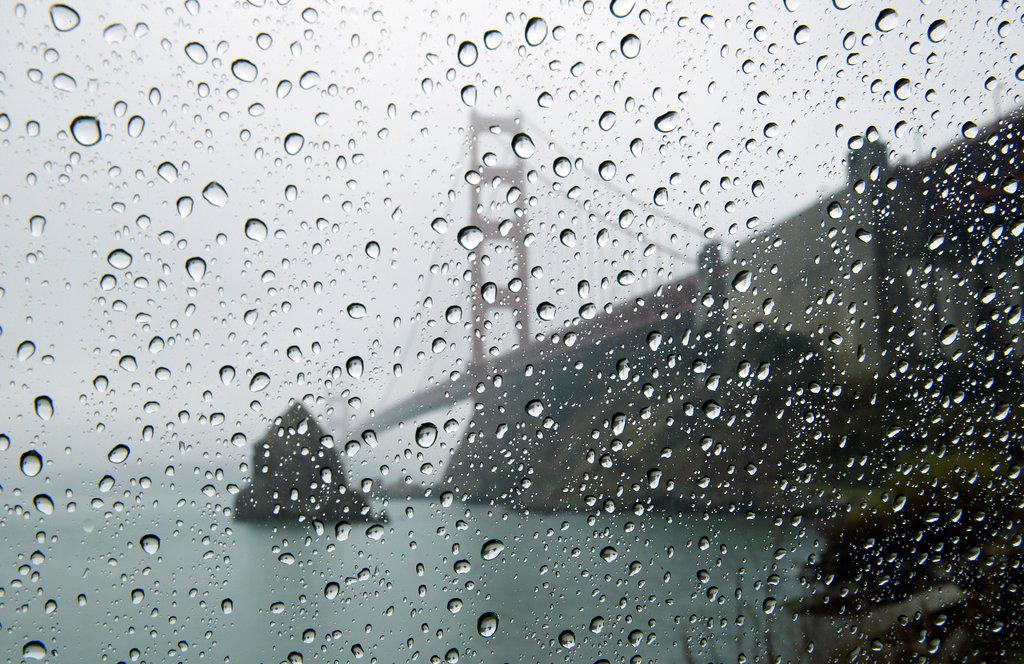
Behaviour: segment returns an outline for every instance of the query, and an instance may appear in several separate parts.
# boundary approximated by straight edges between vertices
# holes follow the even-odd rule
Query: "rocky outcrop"
[[[327,435],[300,402],[294,402],[285,412],[276,418],[273,425],[254,445],[251,468],[252,480],[235,498],[235,518],[243,521],[354,520],[369,520],[374,518],[364,497],[346,486],[346,475],[337,449],[323,445]]]

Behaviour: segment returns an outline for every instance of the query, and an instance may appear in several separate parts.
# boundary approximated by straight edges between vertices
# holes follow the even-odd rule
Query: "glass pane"
[[[567,0],[560,3],[298,3],[282,0],[152,3],[9,3],[1,10],[0,141],[2,414],[0,429],[0,639],[9,660],[287,662],[639,662],[1024,661],[1021,454],[1022,167],[1024,10],[1013,2],[754,1]]]

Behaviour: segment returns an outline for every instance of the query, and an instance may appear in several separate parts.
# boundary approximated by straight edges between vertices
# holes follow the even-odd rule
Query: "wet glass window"
[[[1024,6],[1017,2],[799,0],[339,3],[308,0],[23,1],[0,6],[0,644],[5,662],[536,662],[625,663],[1024,662],[1024,365],[1024,96]]]

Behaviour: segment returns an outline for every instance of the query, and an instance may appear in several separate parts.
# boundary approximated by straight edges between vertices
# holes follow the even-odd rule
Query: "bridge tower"
[[[483,239],[475,250],[471,266],[473,327],[472,340],[472,362],[479,367],[484,366],[489,353],[488,333],[494,333],[496,323],[491,313],[510,310],[514,343],[523,348],[530,340],[530,317],[528,293],[529,266],[525,238],[528,227],[528,211],[524,160],[516,156],[511,147],[513,137],[521,130],[518,117],[509,115],[493,116],[481,115],[474,111],[470,117],[471,146],[469,168],[480,173],[479,183],[471,185],[469,223],[482,231]]]

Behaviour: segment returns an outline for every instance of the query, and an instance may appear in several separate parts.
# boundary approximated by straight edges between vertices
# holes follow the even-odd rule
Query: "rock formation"
[[[272,427],[255,443],[251,467],[252,481],[235,498],[235,518],[247,521],[296,521],[301,518],[327,521],[373,519],[370,508],[364,497],[346,486],[346,475],[337,450],[322,443],[326,435],[300,401],[296,401],[276,419]]]

